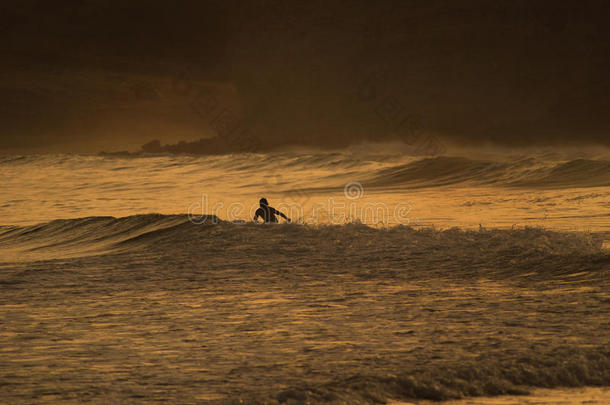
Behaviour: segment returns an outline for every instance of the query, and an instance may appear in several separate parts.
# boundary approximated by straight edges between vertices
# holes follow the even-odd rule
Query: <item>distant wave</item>
[[[579,159],[559,164],[549,169],[542,170],[527,177],[513,183],[514,185],[544,187],[585,187],[610,186],[610,161],[599,161]]]
[[[313,237],[316,241],[350,239],[352,244],[364,243],[371,239],[385,240],[385,245],[380,241],[380,248],[392,249],[392,254],[400,258],[401,250],[405,255],[410,254],[401,247],[398,251],[395,247],[404,241],[411,242],[426,254],[435,255],[440,248],[460,256],[471,253],[475,255],[488,255],[495,260],[506,255],[551,254],[592,254],[600,251],[605,238],[600,234],[587,234],[551,231],[535,228],[480,231],[462,230],[455,228],[447,230],[420,229],[398,226],[387,229],[378,229],[359,224],[331,225],[299,225],[295,224],[267,225],[258,225],[251,223],[234,223],[223,221],[212,215],[197,219],[203,224],[191,223],[187,215],[144,214],[120,218],[108,217],[93,217],[74,219],[56,220],[38,225],[0,228],[0,260],[7,261],[32,260],[125,252],[146,249],[174,248],[178,246],[194,246],[206,239],[207,244],[212,237],[221,246],[235,245],[239,248],[239,241],[245,241],[244,247],[259,244],[261,232],[273,232],[277,238],[291,237],[295,244],[308,245]]]
[[[174,164],[199,164],[203,170],[207,167],[224,170],[228,172],[255,172],[284,173],[291,171],[329,170],[334,172],[319,179],[325,185],[319,189],[326,189],[338,179],[337,186],[342,186],[343,177],[355,179],[370,187],[393,189],[407,187],[421,188],[464,185],[536,188],[599,187],[610,186],[610,161],[582,159],[564,161],[548,160],[531,157],[522,157],[511,160],[480,160],[463,157],[446,156],[429,158],[414,157],[397,154],[361,154],[331,153],[317,154],[294,154],[288,153],[223,155],[204,157],[172,157],[176,159],[184,159]],[[317,187],[305,187],[314,191]]]
[[[26,170],[43,167],[67,170],[82,170],[91,168],[109,172],[134,169],[144,164],[155,172],[176,176],[175,180],[179,181],[181,176],[214,171],[215,175],[225,176],[236,173],[236,180],[247,179],[246,173],[256,177],[280,176],[283,184],[275,184],[291,189],[325,190],[331,188],[342,187],[346,179],[358,181],[369,187],[393,189],[435,187],[464,185],[536,188],[599,187],[610,186],[610,161],[589,159],[555,160],[536,157],[521,157],[510,159],[474,159],[448,156],[427,158],[385,153],[357,154],[334,152],[297,154],[291,153],[254,153],[204,156],[149,154],[130,156],[37,155],[0,157],[0,165],[13,170]],[[316,173],[315,182],[307,178],[307,173]],[[300,184],[290,183],[293,179]]]
[[[408,185],[412,187],[434,187],[464,184],[484,186],[486,185],[518,187],[551,188],[576,187],[593,187],[610,186],[610,161],[599,161],[582,159],[565,162],[545,162],[530,158],[507,162],[480,161],[459,157],[438,157],[424,159],[394,167],[383,169],[376,173],[366,183],[371,186],[382,187],[398,187]]]

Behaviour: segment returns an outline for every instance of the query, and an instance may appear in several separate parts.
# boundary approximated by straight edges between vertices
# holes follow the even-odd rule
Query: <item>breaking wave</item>
[[[62,219],[31,226],[7,226],[0,228],[0,250],[5,257],[22,258],[51,258],[119,252],[131,249],[155,249],[215,242],[227,246],[244,242],[244,247],[261,243],[258,236],[262,232],[275,238],[291,238],[295,244],[311,245],[312,240],[321,241],[319,253],[324,253],[323,245],[328,241],[349,241],[350,245],[370,244],[370,240],[376,240],[380,249],[393,251],[387,257],[410,253],[415,247],[432,255],[438,254],[440,249],[445,249],[446,254],[464,255],[485,253],[493,257],[542,253],[551,254],[591,254],[602,250],[605,234],[599,233],[561,232],[529,227],[509,230],[463,230],[456,228],[445,230],[435,230],[431,228],[416,229],[404,226],[397,226],[379,229],[356,223],[348,223],[344,225],[302,225],[298,224],[264,225],[249,223],[223,221],[212,215],[197,218],[197,224],[190,222],[188,215],[143,214],[119,218],[109,217],[92,217],[73,219]],[[351,256],[358,256],[362,251],[355,249]],[[304,256],[313,252],[306,248]],[[408,247],[399,247],[403,243]]]

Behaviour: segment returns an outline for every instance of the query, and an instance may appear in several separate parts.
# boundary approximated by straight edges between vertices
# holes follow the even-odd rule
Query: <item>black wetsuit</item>
[[[261,205],[255,212],[254,221],[255,221],[260,217],[263,219],[265,223],[277,223],[278,221],[275,215],[283,215],[279,211],[274,208],[269,206],[265,206]]]

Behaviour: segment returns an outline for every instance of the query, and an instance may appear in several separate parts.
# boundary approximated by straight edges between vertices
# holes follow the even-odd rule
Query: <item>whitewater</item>
[[[3,186],[0,198],[0,371],[1,403],[154,403],[273,404],[280,403],[399,403],[500,395],[522,395],[542,388],[595,387],[599,403],[609,399],[610,373],[610,159],[603,156],[534,155],[413,157],[398,153],[356,152],[242,154],[210,156],[140,155],[136,156],[30,155],[0,157]],[[257,225],[249,222],[261,196],[294,219],[291,224]]]

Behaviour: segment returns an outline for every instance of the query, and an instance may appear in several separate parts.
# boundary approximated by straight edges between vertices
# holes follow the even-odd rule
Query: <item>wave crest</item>
[[[38,225],[19,227],[5,227],[0,230],[0,249],[5,257],[21,258],[34,257],[54,258],[117,252],[133,249],[174,249],[179,246],[196,254],[199,246],[216,243],[230,249],[244,249],[273,241],[281,243],[284,239],[289,238],[292,244],[305,247],[300,254],[305,257],[310,254],[331,255],[337,253],[337,248],[352,247],[349,253],[352,257],[370,261],[385,252],[391,260],[409,259],[415,252],[431,258],[444,255],[456,257],[485,256],[492,258],[505,258],[543,254],[593,254],[602,252],[603,234],[550,231],[538,228],[523,228],[508,230],[493,229],[476,231],[459,229],[437,230],[429,228],[416,229],[406,226],[398,226],[387,228],[373,228],[359,224],[333,225],[301,225],[293,224],[271,225],[259,225],[251,223],[229,223],[211,215],[199,224],[191,223],[187,215],[144,214],[119,218],[109,217],[91,217],[75,219],[57,220]],[[378,250],[371,252],[370,245],[375,244]]]

